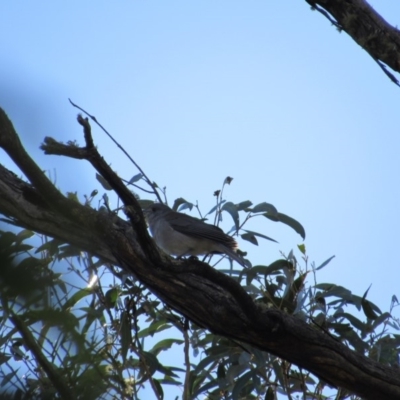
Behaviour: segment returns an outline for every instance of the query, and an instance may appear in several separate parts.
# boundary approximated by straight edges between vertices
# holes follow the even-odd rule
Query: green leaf
[[[7,248],[11,246],[15,241],[16,243],[17,238],[15,234],[11,232],[7,232],[1,231],[0,240],[0,247],[2,251]]]
[[[195,375],[199,375],[200,373],[206,369],[206,367],[215,361],[221,358],[219,354],[210,354],[212,355],[208,355],[205,357],[198,363],[193,372]]]
[[[161,319],[161,320],[153,322],[150,326],[144,329],[141,329],[139,333],[138,334],[138,338],[140,338],[145,337],[150,335],[153,336],[156,332],[160,332],[166,329],[169,329],[172,325],[168,323],[166,319]]]
[[[36,254],[43,251],[48,251],[49,255],[52,256],[58,253],[60,245],[64,243],[63,242],[57,239],[53,239],[47,241],[36,249],[35,251],[35,255]]]
[[[156,371],[157,370],[162,370],[162,366],[159,362],[156,356],[150,352],[142,351],[141,354],[143,360],[146,364],[147,367],[149,371],[150,376],[152,376]]]
[[[370,319],[375,320],[379,317],[378,316],[373,310],[370,302],[366,300],[366,297],[370,288],[371,288],[371,284],[364,294],[362,298],[361,304],[365,315]]]
[[[273,389],[272,386],[269,386],[266,393],[265,398],[265,400],[274,400],[275,398],[275,394]]]
[[[318,267],[314,270],[316,271],[319,270],[323,268],[328,264],[329,264],[332,259],[335,258],[335,255],[332,256],[325,261]]]
[[[276,208],[271,204],[264,202],[257,205],[252,209],[250,210],[252,213],[256,213],[263,212],[268,214],[269,215],[273,216],[273,215],[277,216],[278,214],[278,212]]]
[[[266,275],[268,275],[280,270],[283,270],[283,268],[293,269],[293,264],[290,262],[284,259],[279,259],[272,263],[268,266],[266,271]]]
[[[348,313],[347,313],[338,312],[333,315],[337,318],[342,317],[343,317],[347,319],[354,327],[362,332],[364,332],[366,329],[366,325],[361,321],[359,319]]]
[[[250,370],[240,377],[235,384],[235,385],[232,391],[232,400],[236,400],[240,399],[240,394],[242,390],[250,381],[254,373],[252,370]]]
[[[58,326],[64,328],[65,331],[70,331],[74,329],[79,326],[79,322],[76,316],[71,313],[61,310],[47,308],[42,310],[31,310],[27,311],[24,315],[29,319],[29,324],[33,324],[39,321],[49,326]]]
[[[85,288],[78,291],[67,300],[63,307],[64,310],[67,310],[71,308],[76,305],[76,303],[82,299],[83,298],[91,294],[93,294],[93,291],[94,290]]]
[[[277,213],[276,215],[264,214],[263,215],[267,218],[275,222],[281,222],[287,225],[296,231],[302,238],[304,240],[306,235],[305,231],[303,227],[299,222],[283,213]]]
[[[180,206],[183,205],[185,205],[179,209],[181,211],[188,208],[191,210],[192,210],[194,204],[188,201],[183,198],[177,198],[174,202],[172,209],[175,211],[177,211]]]
[[[177,344],[179,345],[183,343],[185,341],[178,339],[166,339],[162,340],[155,345],[153,347],[150,351],[152,353],[157,355],[160,352],[168,349],[172,347],[172,345]]]
[[[113,289],[109,289],[105,294],[105,306],[110,309],[115,307],[119,294],[119,290],[116,288],[111,288]]]
[[[304,244],[300,244],[299,246],[298,244],[298,248],[303,255],[307,254],[306,253],[306,246]]]
[[[282,371],[282,366],[279,362],[278,359],[275,359],[272,363],[273,368],[277,379],[281,387],[285,387],[286,383],[285,377],[283,376],[287,374]]]
[[[267,236],[254,231],[247,230],[243,230],[247,233],[251,235],[252,235],[266,239],[272,241],[276,243],[278,243],[277,241]]]
[[[25,229],[21,231],[17,234],[16,240],[17,238],[17,241],[21,242],[33,236],[34,234],[35,233],[30,230]]]
[[[375,319],[373,324],[372,326],[372,330],[375,330],[378,326],[389,318],[391,317],[390,313],[386,312],[382,314],[377,318]]]
[[[320,297],[328,297],[332,296],[341,298],[347,301],[352,301],[352,295],[351,291],[341,286],[340,286],[333,284],[318,284],[314,286],[316,287],[314,288],[319,289],[326,291],[320,294]]]
[[[247,233],[240,235],[242,239],[248,241],[253,244],[256,245],[258,245],[258,242],[256,238],[253,234]]]
[[[201,394],[209,391],[214,388],[218,386],[218,382],[217,380],[213,380],[208,382],[207,383],[196,390],[194,394],[193,392],[192,398],[196,398]]]
[[[104,177],[97,173],[96,174],[96,178],[100,184],[101,184],[104,189],[110,191],[112,190],[112,188],[108,182]]]
[[[161,385],[158,379],[153,379],[153,382],[156,389],[158,395],[161,400],[163,400],[164,396],[164,393]]]
[[[222,362],[223,363],[219,363],[217,370],[217,377],[218,379],[225,378],[226,375],[225,370],[224,363]]]
[[[120,326],[121,348],[121,353],[123,360],[124,365],[125,363],[127,356],[128,351],[132,342],[131,330],[130,319],[129,314],[125,311],[124,310],[121,314],[120,322]]]
[[[227,202],[222,206],[221,210],[226,211],[230,214],[234,222],[236,230],[239,230],[239,216],[238,211],[235,205],[231,202]]]
[[[141,173],[139,173],[135,175],[127,182],[130,184],[134,183],[140,180],[143,176],[143,174]]]
[[[251,201],[247,200],[248,201],[243,201],[239,203],[235,204],[237,210],[240,211],[247,210],[253,203]]]

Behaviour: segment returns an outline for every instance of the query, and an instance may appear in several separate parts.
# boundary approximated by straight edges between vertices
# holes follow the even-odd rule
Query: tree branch
[[[64,198],[62,201],[67,210],[53,205],[52,201],[59,201],[59,195],[47,197],[47,185],[42,185],[42,179],[28,174],[31,184],[26,183],[4,168],[0,166],[0,212],[19,225],[75,245],[107,261],[118,265],[134,275],[164,302],[200,326],[220,335],[251,345],[274,354],[311,372],[333,385],[345,388],[367,399],[400,399],[400,378],[397,370],[373,361],[351,350],[319,329],[279,310],[263,307],[255,303],[238,282],[197,260],[174,260],[158,251],[147,232],[143,233],[141,224],[144,224],[136,204],[131,202],[134,213],[132,226],[114,215],[97,211]],[[11,146],[3,146],[9,134],[16,135],[11,123],[0,109],[0,145],[21,165],[26,166],[14,153],[21,154],[21,150]],[[90,152],[90,161],[114,187],[118,194],[120,190],[126,190],[113,179],[118,177],[111,174],[108,165],[104,165],[96,158],[101,156]],[[129,203],[131,198],[124,199]]]
[[[387,65],[396,72],[400,72],[400,31],[388,23],[364,0],[306,0],[307,3],[327,17],[335,26],[344,31],[356,41],[378,64],[389,78],[396,84],[400,86],[399,81],[385,67],[382,63]]]

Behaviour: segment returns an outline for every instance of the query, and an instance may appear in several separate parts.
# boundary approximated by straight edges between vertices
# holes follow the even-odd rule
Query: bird
[[[234,238],[224,233],[219,227],[207,223],[197,218],[173,210],[163,203],[155,203],[144,209],[144,214],[148,223],[150,231],[156,243],[161,249],[167,253],[178,257],[203,255],[208,254],[225,254],[233,260],[239,263],[241,266],[246,267],[244,260],[236,253],[238,246]]]

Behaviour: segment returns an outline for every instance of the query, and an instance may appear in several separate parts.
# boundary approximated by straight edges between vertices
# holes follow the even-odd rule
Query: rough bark
[[[338,28],[346,32],[357,43],[370,54],[372,58],[376,61],[393,82],[399,84],[397,79],[385,68],[385,64],[395,71],[400,72],[400,31],[388,23],[364,0],[306,0],[311,6],[321,12]]]
[[[160,254],[147,232],[143,216],[135,198],[125,187],[100,156],[90,140],[86,140],[86,147],[67,146],[47,138],[43,147],[47,153],[59,154],[88,159],[110,183],[127,206],[129,222],[109,214],[96,211],[66,198],[55,188],[25,151],[6,114],[0,108],[0,146],[8,153],[30,182],[26,182],[0,165],[0,213],[16,224],[75,245],[110,263],[118,265],[133,274],[157,296],[189,319],[213,332],[251,345],[274,354],[310,371],[331,384],[344,388],[367,399],[400,399],[400,378],[397,370],[373,361],[351,350],[326,333],[296,318],[276,309],[266,309],[254,303],[252,299],[236,281],[197,260],[175,260]]]

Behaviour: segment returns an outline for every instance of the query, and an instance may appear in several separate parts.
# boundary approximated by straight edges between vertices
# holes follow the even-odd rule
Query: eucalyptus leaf
[[[253,203],[251,201],[247,200],[248,201],[243,201],[235,205],[238,211],[240,211],[247,210]]]
[[[131,330],[130,318],[128,312],[124,311],[121,313],[120,324],[120,329],[121,349],[121,353],[124,364],[125,363],[127,356],[128,351],[132,341]]]
[[[236,230],[239,230],[239,216],[238,211],[236,205],[231,202],[227,202],[222,206],[221,210],[226,211],[230,214],[234,222]]]
[[[296,231],[302,238],[304,241],[306,234],[304,228],[300,223],[291,217],[290,217],[285,214],[281,213],[273,214],[271,215],[267,213],[268,214],[263,214],[265,217],[275,222],[281,222],[287,225]]]
[[[243,230],[247,233],[251,235],[252,235],[263,238],[267,240],[274,241],[272,242],[278,243],[277,241],[267,236],[257,232],[248,230]]]
[[[179,207],[179,211],[189,208],[191,211],[193,207],[193,203],[192,203],[181,197],[176,199],[175,199],[172,209],[177,212]],[[180,207],[181,206],[183,207]]]
[[[319,266],[316,269],[315,267],[315,271],[319,270],[323,268],[330,263],[330,262],[334,257],[335,259],[335,255],[332,256],[325,261]]]
[[[143,174],[141,173],[139,173],[135,175],[127,182],[130,184],[134,183],[140,180],[143,176]]]
[[[112,190],[112,188],[108,182],[104,177],[97,173],[96,172],[96,177],[97,181],[101,184],[104,189],[110,191]]]
[[[253,213],[257,213],[262,212],[272,216],[276,215],[277,217],[278,213],[277,209],[273,205],[269,203],[263,202],[264,203],[260,203],[254,207],[250,211]]]

